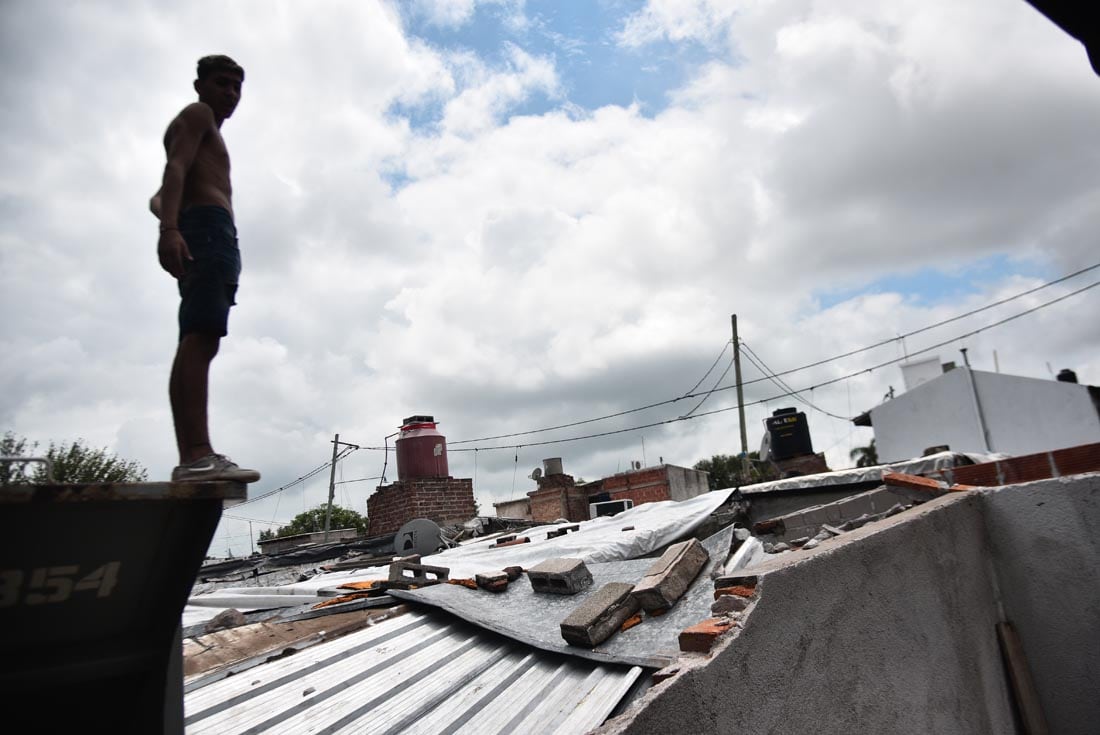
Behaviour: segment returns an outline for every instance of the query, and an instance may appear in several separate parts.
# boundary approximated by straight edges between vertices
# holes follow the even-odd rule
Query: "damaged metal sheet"
[[[405,614],[189,691],[185,696],[185,724],[188,735],[242,733],[386,733],[392,735],[418,733],[582,733],[600,726],[637,681],[643,671],[638,667],[616,666],[545,654],[431,610],[428,614]]]
[[[679,654],[678,635],[682,630],[709,617],[714,591],[710,573],[728,558],[734,530],[730,525],[703,541],[710,558],[678,603],[664,615],[644,618],[641,623],[619,633],[592,649],[569,645],[562,638],[560,624],[587,598],[609,582],[638,583],[654,562],[653,558],[587,564],[594,580],[591,586],[571,596],[536,594],[525,576],[511,583],[506,591],[493,594],[448,584],[413,590],[393,590],[390,594],[401,599],[436,606],[472,623],[541,649],[601,661],[660,668],[674,661]]]

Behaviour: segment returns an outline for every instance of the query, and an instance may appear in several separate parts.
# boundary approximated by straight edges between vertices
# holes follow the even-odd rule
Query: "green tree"
[[[722,454],[715,455],[708,459],[701,460],[693,465],[694,469],[708,472],[708,484],[710,490],[724,489],[741,485],[778,479],[778,473],[772,463],[759,460],[759,452],[752,451],[747,454],[750,461],[750,477],[742,480],[742,463],[739,456]]]
[[[879,464],[874,437],[867,446],[853,448],[850,452],[850,458],[856,461],[856,467],[871,467]]]
[[[82,438],[70,443],[58,443],[51,441],[45,453],[38,452],[39,442],[32,443],[8,430],[0,441],[0,457],[45,457],[51,464],[53,482],[60,484],[93,483],[121,483],[146,481],[147,470],[136,461],[122,459],[105,448],[91,448]],[[0,462],[0,484],[39,483],[48,482],[47,469],[43,463]]]
[[[282,526],[275,531],[265,529],[260,532],[259,537],[260,541],[307,533],[324,531],[327,505],[323,504],[297,515],[293,518],[288,525]],[[354,528],[362,535],[367,534],[368,519],[355,511],[334,504],[331,509],[330,530]]]

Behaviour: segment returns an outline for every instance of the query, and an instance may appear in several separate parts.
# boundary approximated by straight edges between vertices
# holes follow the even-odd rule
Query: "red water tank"
[[[404,419],[399,436],[395,443],[399,481],[423,478],[441,478],[449,476],[445,437],[436,430],[436,424],[433,416],[418,415]]]

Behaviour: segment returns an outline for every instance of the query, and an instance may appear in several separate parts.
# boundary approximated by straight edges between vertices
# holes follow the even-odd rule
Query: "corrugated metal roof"
[[[601,724],[643,673],[641,668],[606,664],[540,651],[440,614],[411,612],[335,640],[262,665],[185,694],[185,727],[188,734],[314,733],[583,733]]]

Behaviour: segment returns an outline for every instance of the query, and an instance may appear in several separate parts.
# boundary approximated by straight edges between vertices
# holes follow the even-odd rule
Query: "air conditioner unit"
[[[596,518],[600,516],[612,516],[631,508],[635,505],[631,499],[623,499],[594,503],[590,503],[590,518]]]

